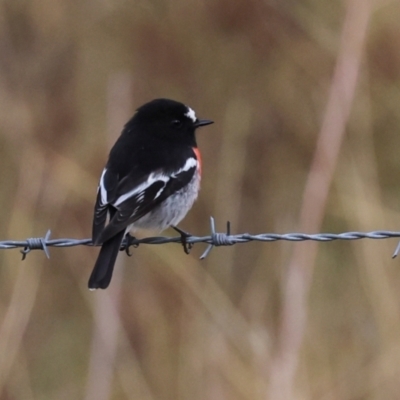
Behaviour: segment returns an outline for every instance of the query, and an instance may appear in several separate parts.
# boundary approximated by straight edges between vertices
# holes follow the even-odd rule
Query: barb
[[[27,244],[21,252],[22,254],[22,260],[25,260],[27,254],[32,250],[36,249],[40,249],[44,251],[49,260],[50,256],[47,246],[47,242],[49,241],[51,233],[51,230],[48,230],[44,238],[28,238],[27,240]]]
[[[184,239],[188,245],[192,245],[199,243],[206,243],[208,246],[199,259],[205,259],[214,247],[219,246],[229,246],[240,243],[245,243],[253,241],[268,242],[273,242],[281,240],[290,241],[305,241],[310,240],[324,242],[328,242],[338,240],[382,239],[395,238],[400,238],[400,232],[392,231],[350,232],[338,233],[319,233],[315,234],[295,233],[278,234],[274,233],[251,234],[247,233],[232,235],[230,231],[230,222],[227,223],[227,229],[226,233],[222,233],[216,232],[214,219],[210,217],[211,231],[211,235],[205,236],[200,236],[190,235]],[[4,241],[0,241],[0,250],[7,249],[22,248],[21,252],[23,261],[31,250],[43,250],[48,258],[50,258],[48,247],[71,247],[83,245],[86,246],[94,246],[91,239],[74,239],[70,238],[50,239],[51,230],[49,230],[44,237],[35,238],[31,238],[21,241],[16,241],[10,240]],[[120,249],[125,249],[131,245],[147,244],[156,245],[171,243],[177,243],[182,244],[182,237],[168,237],[160,236],[158,237],[149,237],[141,239],[134,238],[129,240],[129,243],[123,242]],[[400,242],[393,256],[394,259],[400,251]]]

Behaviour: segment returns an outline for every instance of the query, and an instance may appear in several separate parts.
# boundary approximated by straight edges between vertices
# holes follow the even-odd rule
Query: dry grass
[[[400,229],[400,134],[400,29],[398,1],[349,0],[341,2],[313,0],[269,2],[242,0],[147,2],[118,1],[74,2],[37,0],[25,2],[2,0],[0,4],[0,157],[3,172],[0,196],[0,239],[19,239],[43,234],[50,227],[54,237],[88,237],[97,180],[109,148],[125,120],[141,104],[155,97],[168,97],[187,102],[200,116],[217,122],[197,135],[205,163],[201,196],[181,227],[199,234],[208,232],[208,217],[213,214],[220,229],[228,218],[235,232],[343,231],[347,230]],[[129,259],[122,255],[110,290],[91,293],[85,287],[98,250],[86,248],[52,249],[50,261],[41,252],[31,253],[23,263],[16,251],[0,251],[0,399],[172,399],[275,399],[397,399],[400,387],[400,275],[397,261],[390,260],[395,240],[322,243],[255,243],[214,250],[206,261],[197,261],[204,247],[198,245],[188,257],[176,245],[139,247]]]

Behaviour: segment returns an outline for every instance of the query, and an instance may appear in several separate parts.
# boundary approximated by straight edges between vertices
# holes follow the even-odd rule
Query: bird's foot
[[[187,240],[188,238],[192,236],[191,234],[175,226],[172,226],[173,229],[181,235],[181,242],[185,253],[188,254],[189,254],[191,249],[192,249],[193,245],[192,243],[188,243]]]
[[[140,245],[137,243],[135,243],[137,239],[128,232],[125,236],[124,241],[123,239],[122,245],[120,250],[123,251],[125,251],[128,256],[132,256],[132,254],[130,251],[130,247],[132,246],[136,248]]]

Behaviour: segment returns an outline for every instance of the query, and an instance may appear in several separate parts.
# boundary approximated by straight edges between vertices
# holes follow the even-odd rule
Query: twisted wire
[[[253,234],[245,233],[232,235],[230,232],[230,225],[228,221],[226,233],[216,232],[214,219],[211,216],[211,234],[207,236],[202,236],[188,235],[184,239],[180,236],[176,237],[169,237],[161,236],[130,240],[129,245],[149,244],[154,245],[158,245],[170,243],[183,243],[183,239],[189,245],[193,245],[197,243],[206,243],[208,246],[200,258],[203,259],[208,255],[214,246],[229,246],[240,243],[245,243],[253,241],[268,242],[274,242],[279,240],[292,241],[311,241],[328,242],[338,240],[382,239],[395,238],[400,238],[400,232],[383,230],[367,232],[347,232],[335,234],[336,233],[318,233],[314,234],[298,233],[288,233],[284,234],[270,233]],[[22,248],[23,260],[29,252],[33,250],[43,250],[48,258],[50,257],[48,247],[56,247],[93,246],[92,239],[78,239],[70,238],[50,239],[50,229],[44,237],[30,238],[21,241],[11,240],[0,241],[0,250],[7,249]],[[393,255],[395,258],[400,251],[400,242]],[[126,247],[126,243],[123,242],[122,247]]]

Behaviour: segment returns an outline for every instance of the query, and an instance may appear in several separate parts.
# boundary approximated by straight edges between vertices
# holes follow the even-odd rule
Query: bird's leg
[[[135,240],[137,239],[133,236],[128,232],[129,233],[126,233],[125,237],[122,243],[121,249],[119,250],[124,251],[125,251],[128,256],[132,256],[132,254],[130,251],[130,247],[132,246],[136,247],[135,248],[139,246],[139,244],[133,242],[137,241]]]
[[[193,246],[193,244],[187,242],[187,238],[191,237],[192,235],[189,233],[175,226],[171,226],[173,229],[181,235],[181,242],[185,253],[188,254],[189,254]]]

